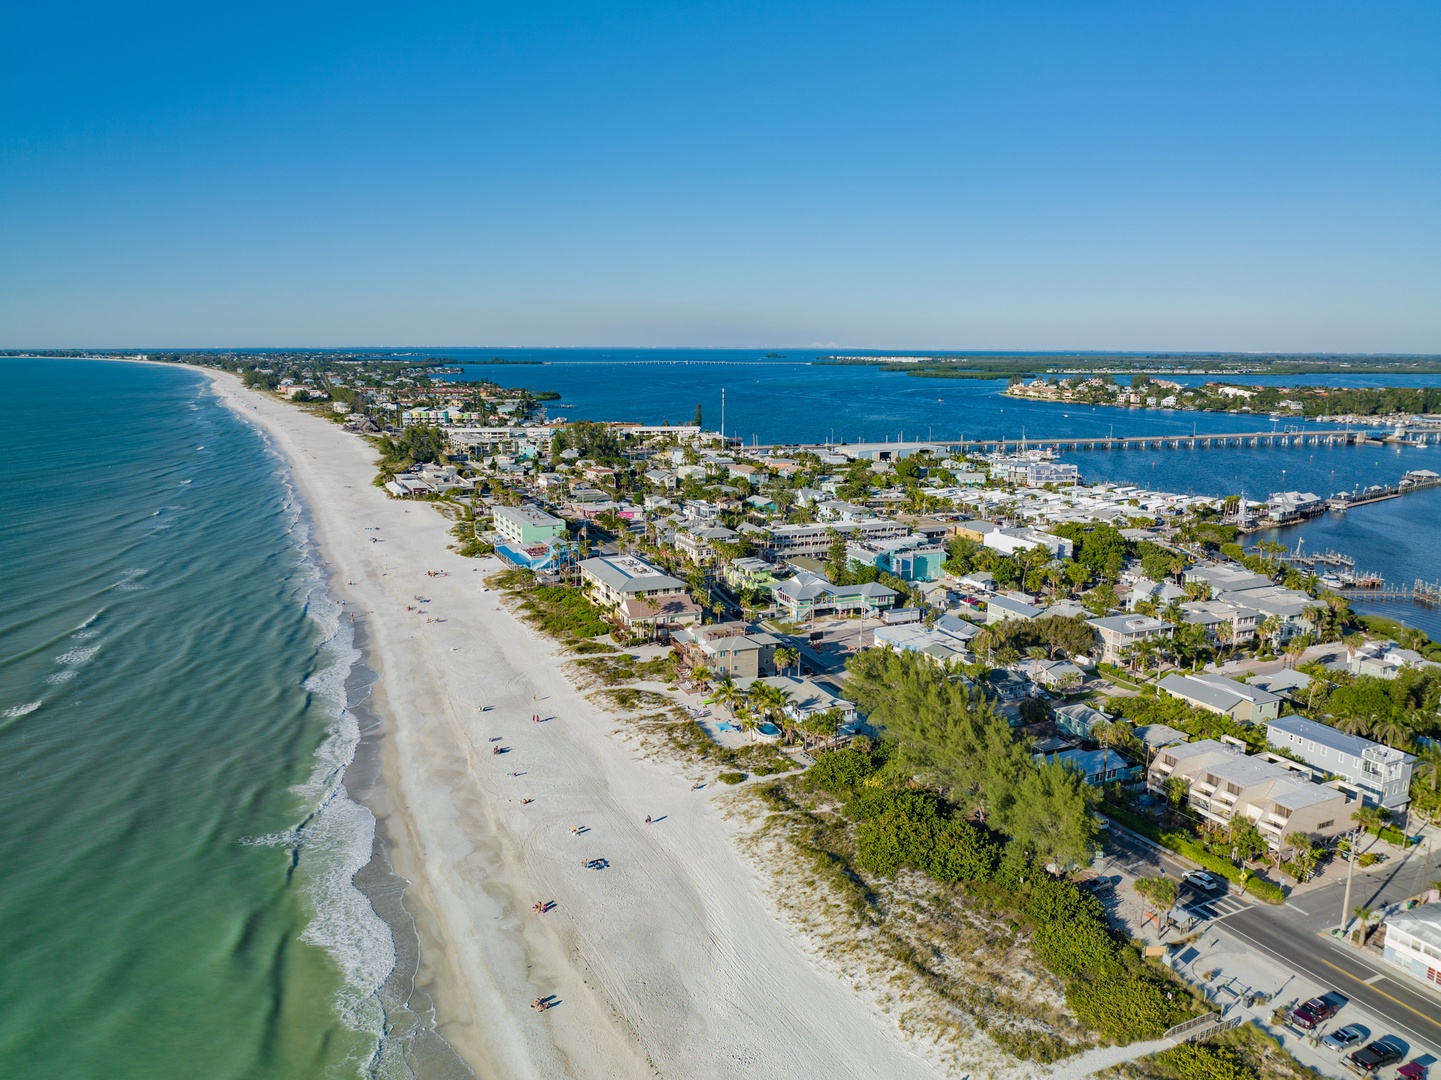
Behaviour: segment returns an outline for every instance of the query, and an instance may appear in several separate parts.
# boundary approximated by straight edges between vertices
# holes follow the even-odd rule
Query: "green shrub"
[[[747,777],[745,773],[736,771],[727,771],[719,774],[718,780],[729,785],[734,785],[743,782]]]
[[[857,787],[875,771],[870,755],[855,749],[847,748],[823,753],[807,771],[807,778],[819,788],[834,794],[846,793]]]
[[[1230,1049],[1220,1046],[1213,1046],[1202,1043],[1184,1043],[1155,1055],[1152,1061],[1166,1069],[1166,1074],[1179,1080],[1256,1080],[1256,1073]]]

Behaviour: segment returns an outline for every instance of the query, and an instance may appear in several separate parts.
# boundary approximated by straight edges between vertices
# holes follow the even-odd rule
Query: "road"
[[[1441,997],[1408,986],[1409,978],[1367,954],[1307,930],[1285,918],[1283,909],[1267,909],[1258,905],[1223,917],[1216,925],[1224,933],[1327,986],[1384,1019],[1390,1030],[1411,1043],[1411,1051],[1441,1049]]]
[[[1413,1043],[1413,1048],[1441,1052],[1441,996],[1411,985],[1412,980],[1374,956],[1326,937],[1323,932],[1340,921],[1345,881],[1302,894],[1293,902],[1279,907],[1249,901],[1228,884],[1226,892],[1208,895],[1183,887],[1180,907],[1203,908],[1217,916],[1207,929],[1218,931],[1341,994],[1383,1019],[1391,1031]],[[1441,876],[1441,853],[1436,853],[1424,867],[1415,858],[1389,870],[1355,875],[1350,906],[1376,907],[1414,894],[1418,879],[1423,885]],[[1132,876],[1164,874],[1178,881],[1190,864],[1167,853],[1159,852],[1126,830],[1110,828],[1102,871],[1114,870]]]
[[[1433,851],[1427,860],[1417,851],[1408,859],[1391,859],[1378,870],[1355,873],[1350,904],[1352,909],[1362,906],[1377,910],[1386,904],[1414,896],[1431,882],[1441,878],[1441,851]],[[1342,921],[1345,898],[1345,885],[1343,880],[1304,893],[1288,902],[1283,910],[1289,915],[1299,916],[1308,929],[1319,931],[1339,925]]]

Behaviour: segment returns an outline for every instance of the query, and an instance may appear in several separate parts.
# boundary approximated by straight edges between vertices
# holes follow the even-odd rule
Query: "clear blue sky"
[[[0,346],[449,344],[1251,349],[1441,351],[1441,3],[819,3],[590,3],[413,5],[9,4],[0,16]]]

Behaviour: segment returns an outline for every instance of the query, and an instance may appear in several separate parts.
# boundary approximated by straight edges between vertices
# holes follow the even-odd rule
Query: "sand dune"
[[[816,1077],[927,1077],[941,1074],[851,988],[815,962],[786,930],[736,850],[734,829],[714,807],[715,790],[691,791],[691,777],[641,757],[612,731],[616,723],[571,687],[551,646],[506,612],[481,580],[495,564],[450,554],[447,522],[429,506],[391,500],[373,485],[373,451],[364,441],[313,415],[242,388],[233,376],[208,372],[235,411],[261,425],[289,459],[337,591],[369,629],[370,662],[380,674],[375,707],[384,720],[384,793],[376,807],[422,933],[423,976],[436,1000],[444,1035],[486,1080],[520,1077]],[[529,1009],[533,998],[555,994],[559,1006],[542,1014]],[[531,910],[542,899],[556,904],[545,916]],[[603,870],[582,867],[591,857],[609,862]]]

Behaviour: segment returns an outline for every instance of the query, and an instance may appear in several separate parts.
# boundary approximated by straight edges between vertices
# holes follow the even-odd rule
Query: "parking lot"
[[[1253,902],[1226,881],[1214,890],[1202,889],[1184,879],[1190,865],[1152,848],[1123,829],[1109,829],[1104,850],[1092,868],[1092,879],[1105,881],[1098,893],[1117,925],[1129,935],[1153,943],[1189,942],[1173,959],[1176,972],[1199,987],[1229,1016],[1238,1015],[1262,1025],[1304,1064],[1329,1077],[1357,1076],[1345,1066],[1344,1057],[1383,1035],[1397,1037],[1406,1050],[1405,1061],[1419,1061],[1429,1068],[1441,1069],[1441,998],[1412,987],[1406,976],[1372,965],[1373,958],[1310,931],[1292,934],[1287,911]],[[1163,875],[1178,882],[1180,925],[1161,927],[1153,919],[1143,924],[1143,914],[1150,909],[1133,889],[1136,878]],[[1327,994],[1341,994],[1346,1002],[1338,1012],[1309,1031],[1272,1021],[1275,1008],[1291,1009],[1310,999]],[[1323,1045],[1325,1036],[1352,1025],[1364,1033],[1344,1051]],[[1395,1077],[1394,1065],[1375,1075]]]

